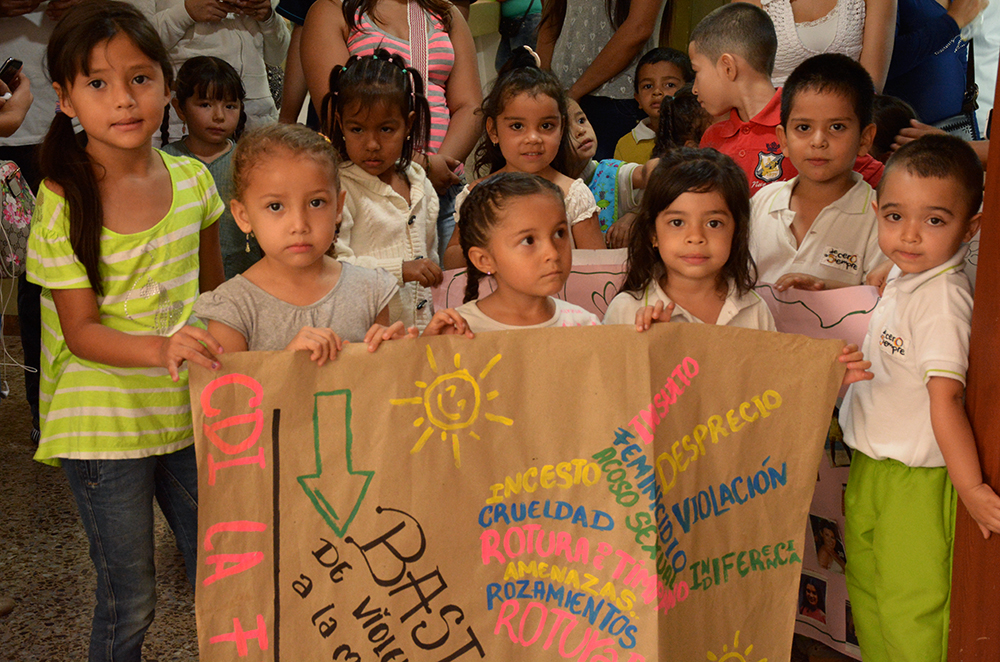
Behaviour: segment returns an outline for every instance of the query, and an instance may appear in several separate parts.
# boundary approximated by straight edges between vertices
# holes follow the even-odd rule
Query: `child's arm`
[[[465,319],[454,309],[450,309],[437,310],[421,336],[452,335],[464,335],[469,338],[473,338],[474,335]]]
[[[577,223],[573,224],[572,229],[573,236],[576,248],[583,250],[598,250],[607,248],[603,234],[601,233],[597,211],[591,217]]]
[[[202,293],[211,291],[224,282],[225,278],[222,261],[219,237],[219,220],[210,226],[200,231],[199,262],[199,288]]]
[[[1000,533],[1000,499],[991,487],[983,481],[982,473],[972,429],[964,408],[964,386],[957,380],[941,376],[931,376],[927,383],[927,388],[930,398],[930,413],[933,432],[944,457],[949,475],[962,501],[978,525],[984,537],[988,539],[991,531]]]
[[[248,351],[248,345],[245,337],[238,331],[224,323],[216,320],[209,319],[207,322],[208,333],[218,340],[220,345],[223,349],[223,353],[241,352]]]
[[[223,353],[223,346],[207,331],[187,324],[171,336],[139,336],[116,330],[102,324],[95,294],[91,288],[51,290],[66,343],[71,352],[81,359],[118,367],[165,367],[175,382],[179,379],[179,367],[186,360],[213,370],[218,369],[218,361],[214,352]]]
[[[446,269],[462,268],[467,266],[465,260],[464,254],[461,247],[459,239],[459,228],[456,223],[452,236],[447,245],[442,258],[442,266]]]
[[[788,273],[778,278],[774,284],[775,288],[779,291],[783,291],[794,288],[799,289],[816,291],[842,288],[851,286],[851,284],[840,281],[819,278],[810,274],[798,273]]]

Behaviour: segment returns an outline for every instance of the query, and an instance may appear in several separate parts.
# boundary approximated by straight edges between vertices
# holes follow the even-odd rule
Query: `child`
[[[869,74],[858,62],[841,54],[827,53],[804,60],[788,77],[781,99],[781,124],[775,129],[784,154],[799,173],[787,182],[776,182],[763,187],[753,199],[751,207],[751,251],[756,262],[760,282],[773,283],[780,292],[791,287],[816,290],[864,284],[867,274],[885,259],[878,247],[876,218],[872,205],[874,191],[852,168],[858,155],[867,153],[876,130],[870,118],[875,88]]]
[[[634,129],[619,140],[613,158],[627,162],[644,163],[650,159],[656,136],[656,128],[659,122],[661,103],[673,96],[683,85],[692,81],[694,76],[688,56],[674,48],[655,48],[643,55],[637,64],[635,79],[635,98],[641,109],[648,117],[640,121]]]
[[[601,230],[605,234],[608,247],[624,247],[612,241],[613,229],[619,220],[632,218],[641,198],[641,190],[645,185],[642,164],[624,162],[616,159],[594,160],[597,149],[597,134],[577,101],[567,98],[567,106],[570,128],[571,148],[567,160],[567,176],[579,178],[586,182],[595,198],[599,211],[599,222]]]
[[[695,76],[694,91],[705,110],[716,117],[729,113],[729,118],[710,127],[701,140],[701,147],[713,147],[732,157],[746,174],[752,195],[766,184],[790,179],[798,172],[783,156],[775,130],[780,122],[781,91],[774,88],[771,78],[777,44],[774,27],[765,11],[749,3],[735,2],[716,9],[703,19],[692,31],[689,52]],[[854,167],[874,187],[882,175],[883,165],[866,154],[856,160]]]
[[[227,207],[219,223],[219,233],[225,277],[229,279],[244,271],[261,258],[260,248],[254,236],[244,236],[237,226],[228,207],[232,198],[231,157],[235,139],[241,134],[246,121],[243,105],[245,94],[238,72],[226,62],[216,57],[200,56],[186,61],[178,71],[172,104],[178,115],[188,128],[188,134],[178,141],[170,144],[167,117],[164,118],[161,140],[164,144],[163,151],[169,154],[196,158],[206,165],[214,180],[220,196]]]
[[[475,168],[476,172],[521,172],[536,174],[557,185],[564,193],[571,230],[569,239],[572,247],[583,249],[600,249],[606,247],[598,222],[598,209],[592,193],[584,182],[565,175],[567,157],[571,149],[565,96],[556,78],[550,73],[540,69],[530,48],[516,51],[500,74],[482,106],[487,135],[477,148]],[[457,226],[446,249],[443,262],[445,268],[458,268],[466,266],[459,244],[459,230]],[[458,194],[456,201],[456,224],[460,223],[460,206],[477,181]]]
[[[423,169],[412,162],[410,156],[415,151],[422,152],[428,142],[429,112],[418,73],[407,67],[400,57],[379,49],[372,55],[351,57],[345,66],[335,67],[330,76],[330,91],[323,103],[323,127],[344,159],[339,174],[346,197],[342,224],[336,246],[336,259],[361,266],[384,269],[394,276],[400,289],[389,303],[389,321],[402,321],[405,326],[425,327],[433,315],[431,288],[441,283],[443,276],[438,264],[436,226],[438,198]]]
[[[675,147],[698,147],[704,134],[713,122],[713,118],[703,108],[694,94],[692,84],[687,84],[682,87],[670,98],[665,98],[660,108],[660,116],[651,157],[657,159]]]
[[[663,156],[651,175],[637,219],[631,231],[628,249],[627,274],[620,293],[613,299],[606,312],[604,324],[634,324],[640,332],[659,320],[698,322],[774,331],[775,325],[766,303],[753,292],[755,268],[748,247],[749,195],[745,178],[732,159],[713,150],[680,147]]]
[[[42,315],[41,440],[35,459],[50,465],[62,465],[81,514],[97,576],[96,605],[90,642],[90,660],[138,659],[156,601],[154,562],[153,499],[160,505],[183,553],[189,581],[194,585],[197,562],[197,475],[185,360],[215,369],[221,345],[204,330],[188,325],[197,293],[214,288],[223,278],[216,223],[223,209],[210,175],[199,161],[165,155],[151,146],[169,100],[172,71],[169,58],[152,25],[130,4],[110,1],[75,5],[53,30],[47,51],[48,75],[58,95],[60,107],[43,142],[41,160],[45,180],[39,190],[28,253],[28,278],[43,287]],[[86,147],[74,137],[74,117],[86,132]]]
[[[336,239],[344,197],[338,186],[336,149],[320,135],[301,125],[271,124],[248,133],[237,146],[233,158],[234,197],[231,210],[241,230],[256,234],[265,256],[243,274],[221,285],[216,291],[199,298],[194,309],[199,318],[208,319],[208,330],[228,352],[241,351],[306,350],[319,366],[335,358],[345,342],[365,341],[373,352],[383,340],[402,336],[402,322],[389,326],[388,303],[398,291],[395,279],[383,270],[375,271],[339,262],[326,254]]]
[[[864,344],[864,352],[873,362],[874,381],[851,386],[840,416],[846,442],[855,450],[845,494],[847,583],[863,660],[867,662],[946,659],[956,492],[986,537],[1000,530],[1000,499],[984,480],[963,400],[973,302],[971,288],[963,271],[964,245],[980,226],[983,174],[975,152],[959,138],[937,135],[924,137],[901,148],[890,159],[878,191],[878,236],[881,249],[895,265],[884,293],[873,312]]]
[[[534,328],[598,325],[599,321],[595,315],[575,305],[552,297],[563,288],[571,269],[571,254],[568,223],[562,193],[558,186],[541,177],[524,173],[505,172],[488,177],[475,187],[462,207],[462,221],[459,226],[461,248],[467,261],[468,269],[464,304],[456,309],[438,311],[424,335],[459,333],[471,334],[486,331]],[[480,279],[490,275],[495,281],[495,291],[479,300]]]
[[[876,95],[873,104],[873,121],[877,128],[872,148],[872,155],[883,164],[887,162],[892,153],[893,144],[898,134],[903,130],[911,127],[911,121],[918,119],[911,105],[899,98],[885,95]]]

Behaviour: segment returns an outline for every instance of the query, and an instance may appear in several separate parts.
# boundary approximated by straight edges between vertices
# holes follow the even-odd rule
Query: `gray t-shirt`
[[[324,297],[309,306],[297,306],[278,299],[240,275],[222,284],[213,291],[202,294],[197,300],[194,307],[195,316],[205,321],[214,320],[225,324],[243,335],[250,351],[283,350],[303,327],[330,328],[342,339],[354,342],[361,342],[381,310],[385,308],[398,289],[395,278],[383,270],[371,270],[342,262],[342,271],[337,283]]]

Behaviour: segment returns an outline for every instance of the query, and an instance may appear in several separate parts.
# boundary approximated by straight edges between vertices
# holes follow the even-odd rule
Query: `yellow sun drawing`
[[[424,415],[417,418],[413,423],[414,427],[427,426],[411,450],[411,454],[419,452],[436,430],[440,431],[442,441],[447,442],[450,434],[452,449],[456,468],[461,466],[459,431],[471,428],[481,416],[487,420],[509,426],[513,424],[512,419],[487,412],[481,412],[483,396],[479,381],[483,380],[501,359],[501,354],[495,355],[480,372],[477,379],[466,369],[461,367],[461,358],[459,354],[454,355],[454,371],[442,374],[429,345],[427,355],[429,366],[437,376],[432,382],[416,381],[415,385],[424,391],[422,395],[407,398],[391,399],[391,405],[423,405]],[[491,390],[485,394],[485,401],[492,401],[500,394],[497,390]],[[468,435],[478,441],[482,438],[473,430],[468,430]]]
[[[748,662],[748,658],[753,650],[753,644],[750,645],[741,653],[737,650],[739,646],[739,638],[740,632],[736,631],[733,646],[733,650],[729,651],[728,646],[724,644],[722,649],[723,653],[721,657],[710,651],[707,654],[707,659],[713,662],[726,662],[731,660],[741,662]],[[765,657],[758,662],[768,662]]]

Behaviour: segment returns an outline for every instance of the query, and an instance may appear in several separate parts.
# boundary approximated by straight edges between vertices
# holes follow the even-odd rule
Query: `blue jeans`
[[[536,46],[538,28],[541,21],[542,12],[535,12],[525,16],[519,31],[513,37],[505,38],[501,36],[495,58],[495,69],[499,71],[515,50],[524,46],[528,46],[534,50]],[[520,15],[514,19],[520,19]]]
[[[444,193],[439,195],[439,215],[437,221],[438,255],[439,265],[443,260],[444,250],[448,246],[455,229],[455,204],[457,195],[464,188],[465,184],[463,175],[462,182],[451,187]]]
[[[154,558],[153,499],[157,500],[174,534],[185,561],[188,579],[194,586],[197,564],[197,469],[193,445],[170,454],[138,459],[103,460],[61,460],[90,543],[90,555],[97,572],[97,604],[93,619],[89,656],[90,662],[139,662],[145,633],[153,619],[156,598]]]

